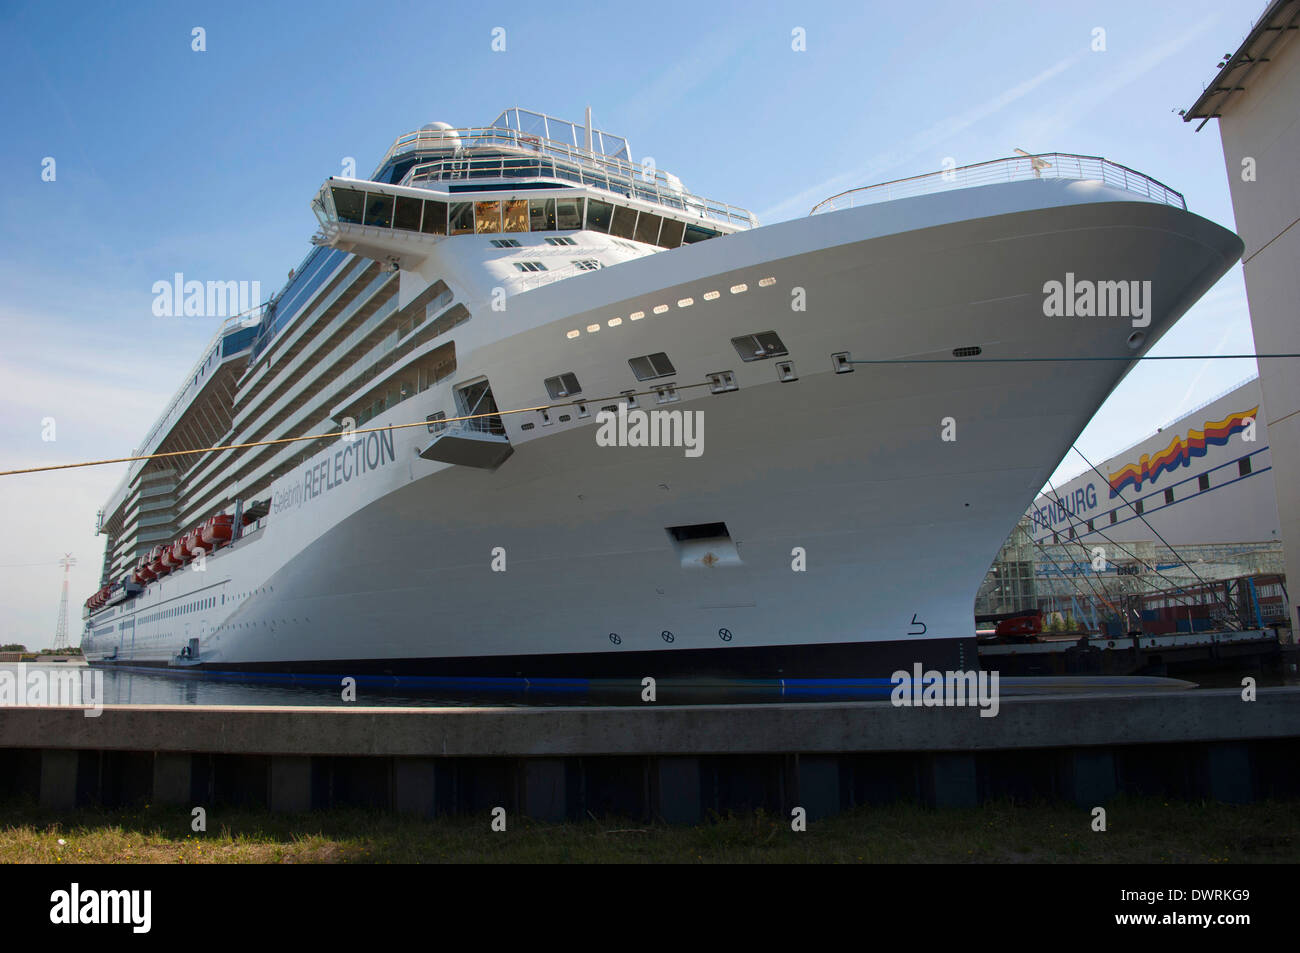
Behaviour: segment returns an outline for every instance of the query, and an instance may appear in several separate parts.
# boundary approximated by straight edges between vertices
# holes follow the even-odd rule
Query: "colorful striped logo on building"
[[[1205,456],[1208,446],[1225,446],[1232,435],[1242,432],[1256,418],[1259,405],[1249,410],[1228,415],[1221,422],[1207,421],[1203,430],[1189,430],[1186,438],[1177,435],[1165,449],[1154,455],[1143,455],[1138,463],[1130,463],[1109,477],[1110,497],[1114,498],[1128,485],[1139,491],[1144,483],[1154,484],[1162,473],[1171,472],[1179,466],[1189,466],[1192,458]]]

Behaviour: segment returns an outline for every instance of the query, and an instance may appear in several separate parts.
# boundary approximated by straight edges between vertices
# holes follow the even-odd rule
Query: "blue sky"
[[[1231,227],[1233,217],[1216,123],[1197,133],[1175,113],[1195,100],[1222,54],[1235,50],[1265,2],[937,3],[563,4],[438,5],[429,3],[9,3],[0,8],[0,165],[6,185],[0,199],[0,469],[123,455],[137,445],[215,329],[216,320],[154,317],[152,284],[179,271],[199,280],[258,280],[269,295],[306,253],[315,224],[307,202],[349,156],[364,176],[396,136],[430,120],[483,125],[514,104],[577,120],[590,104],[598,126],[628,137],[635,159],[649,156],[700,194],[752,209],[765,223],[806,214],[814,202],[846,188],[937,170],[947,156],[964,165],[1024,150],[1096,154],[1145,172],[1185,194],[1189,209]],[[123,472],[115,466],[5,479],[0,505],[0,641],[52,642],[61,580],[55,561],[64,550],[75,553],[70,628],[78,638],[81,601],[95,588],[103,549],[93,516]],[[1253,374],[1253,361],[1150,364],[1135,371],[1092,422],[1079,445],[1096,462]],[[1254,350],[1239,266],[1208,294],[1153,353],[1247,353]],[[206,30],[206,52],[191,50],[192,28]],[[56,181],[41,181],[43,158],[55,158]],[[492,51],[493,28],[505,28],[506,51]],[[1083,468],[1075,456],[1055,476],[1064,480]],[[1105,29],[1105,52],[1089,49],[1096,27]],[[790,48],[795,27],[806,33],[806,51]],[[41,440],[46,417],[56,420],[55,441]]]

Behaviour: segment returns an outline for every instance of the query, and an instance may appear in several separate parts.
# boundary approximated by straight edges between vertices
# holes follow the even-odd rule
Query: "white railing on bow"
[[[816,214],[932,193],[1032,179],[1063,179],[1096,181],[1140,195],[1154,201],[1185,209],[1186,205],[1182,195],[1148,176],[1100,157],[1055,153],[1009,157],[853,189],[835,195],[815,205],[809,214]]]

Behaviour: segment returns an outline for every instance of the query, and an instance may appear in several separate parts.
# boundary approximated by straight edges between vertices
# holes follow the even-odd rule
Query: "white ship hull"
[[[1139,356],[1229,268],[1241,251],[1235,235],[1187,212],[1086,183],[1043,181],[929,196],[784,223],[645,258],[517,296],[504,313],[475,309],[474,322],[508,322],[515,332],[460,355],[457,375],[389,409],[366,427],[421,421],[435,411],[454,413],[450,389],[485,374],[501,409],[544,404],[543,377],[576,372],[592,416],[542,424],[538,412],[503,417],[514,452],[496,471],[432,462],[418,454],[433,439],[423,426],[363,435],[327,450],[275,484],[272,511],[260,530],[207,558],[204,571],[183,570],[153,583],[133,602],[92,615],[84,645],[91,663],[168,666],[194,637],[203,670],[280,673],[593,677],[698,674],[778,677],[881,676],[913,664],[974,668],[973,599],[1002,541],[1130,362],[977,363],[988,358]],[[643,396],[640,408],[703,411],[703,454],[692,458],[680,447],[599,447],[595,414],[631,385],[627,358],[659,351],[672,357],[680,400],[660,407]],[[1128,318],[1045,318],[1043,284],[1068,273],[1100,279],[1151,280],[1154,304],[1144,343],[1131,350]],[[740,559],[687,567],[667,527],[725,522]],[[781,334],[798,380],[779,383],[773,359],[742,364],[730,338],[769,329]],[[848,351],[856,359],[945,359],[968,345],[984,349],[971,363],[863,364],[837,375],[830,355]],[[727,369],[740,388],[720,395],[694,385]],[[945,418],[952,418],[956,440],[942,440]],[[791,309],[802,288],[807,310]],[[566,336],[595,323],[600,332]]]

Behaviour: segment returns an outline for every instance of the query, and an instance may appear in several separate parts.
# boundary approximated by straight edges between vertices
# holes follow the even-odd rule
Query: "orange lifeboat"
[[[160,577],[170,572],[172,567],[163,559],[165,547],[161,546],[157,546],[151,555],[149,567],[156,577]]]
[[[140,558],[137,564],[136,571],[137,581],[146,584],[156,578],[156,575],[150,567],[152,553]]]
[[[209,518],[201,527],[200,534],[202,540],[210,549],[214,549],[230,541],[233,534],[233,516],[228,514],[222,514]]]
[[[188,553],[189,558],[197,557],[201,548],[205,553],[209,550],[205,545],[202,538],[202,526],[198,526],[191,530],[182,540],[182,544],[184,548]]]

